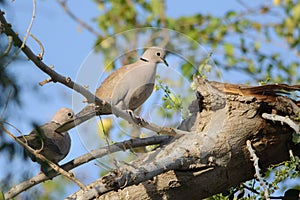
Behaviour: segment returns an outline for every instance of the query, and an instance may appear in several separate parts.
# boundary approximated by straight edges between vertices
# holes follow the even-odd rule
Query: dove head
[[[68,121],[74,118],[74,113],[71,109],[67,108],[62,108],[58,110],[53,117],[52,121],[57,123],[59,124],[63,124]]]
[[[151,47],[147,49],[142,56],[141,59],[142,60],[146,62],[155,63],[164,63],[167,67],[168,65],[168,64],[166,60],[165,61],[166,51],[164,49],[157,47]]]

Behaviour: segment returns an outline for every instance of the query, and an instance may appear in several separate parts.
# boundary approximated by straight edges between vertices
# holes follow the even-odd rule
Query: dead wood
[[[166,145],[154,151],[147,154],[116,171],[92,183],[89,187],[94,189],[93,192],[84,192],[80,191],[74,194],[69,198],[77,198],[122,199],[160,199],[164,198],[171,199],[199,199],[223,192],[230,188],[253,178],[254,172],[253,164],[246,146],[246,141],[250,140],[259,158],[260,168],[264,171],[268,166],[289,160],[289,149],[293,150],[295,155],[300,155],[300,147],[291,141],[294,130],[286,124],[267,120],[262,117],[262,113],[275,113],[281,116],[287,116],[296,122],[299,112],[297,102],[287,97],[280,96],[283,92],[277,93],[278,89],[298,90],[297,86],[276,85],[272,93],[272,86],[263,86],[268,92],[264,93],[262,86],[258,86],[250,92],[228,92],[225,85],[223,88],[221,83],[212,83],[195,76],[194,81],[197,86],[197,97],[190,106],[191,115],[177,128],[191,133],[174,139]]]

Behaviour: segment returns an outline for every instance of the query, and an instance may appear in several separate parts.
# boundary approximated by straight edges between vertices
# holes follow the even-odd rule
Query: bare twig
[[[40,60],[44,59],[43,58],[44,52],[44,48],[42,43],[39,39],[38,41],[38,38],[34,36],[34,35],[30,33],[30,36],[39,44],[41,51],[38,55],[37,55]]]
[[[83,21],[79,18],[73,13],[70,10],[66,4],[67,1],[65,0],[57,0],[57,1],[61,6],[63,9],[67,14],[71,18],[75,21],[81,26],[96,36],[101,38],[103,37],[100,33],[95,30],[85,22]]]
[[[244,2],[241,0],[237,0],[237,2],[243,6],[245,9],[246,7],[246,9],[249,13],[253,13],[255,11],[253,9]]]
[[[32,0],[33,6],[32,15],[30,23],[26,31],[26,33],[23,39],[22,45],[20,47],[21,49],[25,47],[26,43],[26,41],[29,35],[30,35],[30,31],[32,27],[35,17],[36,13],[36,0]]]
[[[5,112],[6,112],[9,101],[12,94],[12,90],[10,90],[7,96],[7,98],[3,107],[3,108],[2,112],[0,116],[0,121],[3,115],[4,117]]]
[[[284,117],[279,115],[273,114],[263,113],[262,116],[265,120],[266,119],[273,121],[278,121],[282,123],[282,124],[284,123],[288,125],[298,134],[300,134],[299,131],[299,126],[295,123],[288,117]]]
[[[242,187],[256,194],[261,194],[253,188],[250,187],[245,184],[242,184]],[[283,199],[283,196],[277,196],[279,197],[275,196],[270,196],[270,199]]]
[[[50,78],[52,77],[48,78],[40,82],[39,83],[40,86],[42,86],[50,82],[52,82],[52,78]]]
[[[291,160],[294,160],[295,158],[292,150],[290,149],[289,148],[289,153]]]
[[[7,46],[5,50],[2,52],[4,53],[0,52],[1,54],[0,53],[0,58],[2,58],[8,55],[11,50],[11,49],[13,45],[13,37],[11,36],[7,36],[8,40]],[[9,60],[6,61],[6,63],[2,63],[2,67],[5,68],[14,60],[16,59],[19,54],[20,50],[19,48],[14,54],[15,55],[9,56]],[[1,26],[0,29],[0,34],[5,32],[4,31],[4,29],[3,31]]]
[[[8,38],[8,42],[7,46],[2,55],[0,55],[0,57],[4,57],[4,56],[8,55],[8,54],[10,51],[13,44],[13,39],[10,35]]]
[[[267,200],[271,199],[270,198],[268,188],[265,183],[261,174],[260,175],[260,171],[259,162],[258,164],[259,159],[255,153],[255,151],[252,147],[251,142],[252,141],[248,140],[246,142],[249,153],[250,153],[251,159],[253,161],[253,165],[255,169],[255,175],[258,180],[259,180],[260,184],[264,189],[264,195]]]
[[[167,141],[171,137],[167,136],[153,136],[146,138],[140,138],[132,140],[132,139],[110,145],[109,147],[103,147],[99,149],[93,150],[61,166],[61,168],[67,171],[79,166],[92,160],[106,156],[109,152],[112,153],[120,151],[124,151],[127,149],[151,145],[160,144]],[[5,199],[13,198],[23,191],[24,191],[40,183],[53,178],[60,174],[54,171],[50,171],[47,175],[41,173],[15,186],[5,193]]]

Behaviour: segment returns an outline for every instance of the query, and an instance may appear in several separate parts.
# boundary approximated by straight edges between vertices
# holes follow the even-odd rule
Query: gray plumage
[[[95,92],[95,96],[123,110],[131,110],[133,111],[139,107],[148,99],[152,92],[154,87],[156,73],[157,63],[165,63],[168,67],[168,65],[165,59],[166,53],[164,49],[157,47],[149,47],[144,53],[139,60],[134,63],[127,65],[121,67],[115,71],[106,78]],[[91,118],[96,115],[103,115],[112,114],[113,110],[108,110],[96,113],[95,108],[95,104],[92,103],[88,105],[77,114],[75,120],[72,120],[66,123],[56,131],[61,132],[66,131],[74,127]]]
[[[71,145],[71,139],[68,132],[64,132],[60,133],[55,132],[56,129],[66,122],[74,118],[74,113],[71,109],[67,108],[60,108],[56,113],[51,121],[51,122],[45,124],[41,126],[37,127],[33,130],[27,135],[17,137],[22,141],[27,144],[34,149],[40,151],[38,152],[48,159],[55,163],[57,163],[63,159],[69,152]],[[35,157],[30,154],[29,155],[33,161],[36,161]]]

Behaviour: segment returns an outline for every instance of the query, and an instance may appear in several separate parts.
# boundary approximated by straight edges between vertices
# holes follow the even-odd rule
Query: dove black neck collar
[[[146,59],[141,57],[140,60],[145,61],[143,62],[148,62],[150,61]]]

